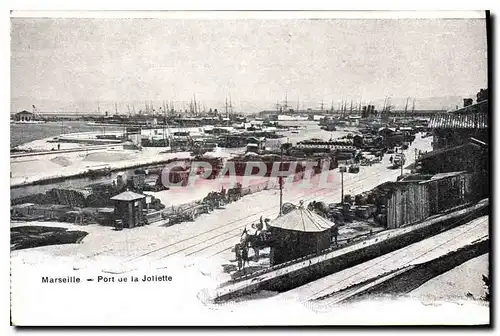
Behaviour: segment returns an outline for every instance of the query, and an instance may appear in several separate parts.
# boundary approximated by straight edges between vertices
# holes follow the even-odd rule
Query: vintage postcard
[[[488,83],[489,12],[292,11],[258,12],[177,11],[149,12],[15,12],[11,13],[10,210],[11,325],[17,326],[243,326],[490,325],[490,113]]]

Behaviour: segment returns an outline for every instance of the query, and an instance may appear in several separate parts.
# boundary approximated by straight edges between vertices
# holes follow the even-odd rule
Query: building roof
[[[466,173],[465,171],[457,171],[457,172],[439,173],[432,176],[430,180],[431,181],[439,180],[460,175]]]
[[[462,114],[450,113],[438,115],[432,117],[429,123],[429,128],[442,129],[483,129],[488,128],[488,114],[483,112],[476,112],[478,113]]]
[[[20,114],[27,115],[33,115],[34,113],[24,110],[22,111],[21,111],[15,114],[18,115],[22,115]]]
[[[485,145],[481,145],[475,142],[469,141],[471,142],[464,143],[464,144],[453,147],[448,147],[440,149],[435,150],[427,153],[419,157],[418,161],[419,161],[431,158],[435,158],[435,157],[443,154],[452,152],[460,150],[468,150],[472,148],[475,149],[483,149],[487,150],[488,148],[486,144]]]
[[[111,198],[111,200],[124,201],[134,201],[136,200],[145,198],[145,195],[138,194],[130,191],[125,191],[120,194],[115,196]]]
[[[379,132],[383,130],[387,130],[392,132],[396,132],[396,129],[395,128],[387,127],[381,127],[378,129],[378,133]]]
[[[420,156],[417,161],[404,168],[407,169],[414,169],[420,162],[428,160],[439,160],[439,156],[444,155],[460,155],[460,152],[463,153],[471,150],[488,151],[488,144],[473,138],[470,138],[469,142],[456,146],[452,147],[448,147],[435,150],[427,153]],[[459,153],[452,153],[458,151]]]
[[[316,232],[322,232],[331,228],[336,224],[328,220],[305,208],[302,205],[288,213],[279,217],[273,221],[271,221],[270,226],[282,229],[294,231],[307,232],[315,233]]]
[[[485,100],[478,103],[477,103],[464,107],[458,109],[450,112],[450,113],[457,114],[469,114],[481,112],[483,113],[487,113],[488,109],[488,100]]]

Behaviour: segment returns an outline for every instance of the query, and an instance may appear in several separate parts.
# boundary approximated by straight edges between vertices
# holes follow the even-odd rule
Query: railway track
[[[222,225],[178,241],[169,244],[130,259],[129,261],[133,261],[145,257],[155,258],[155,260],[163,259],[177,254],[183,252],[185,256],[193,256],[208,249],[219,246],[217,251],[209,256],[214,256],[224,252],[232,248],[241,234],[242,229],[258,220],[260,216],[269,217],[276,213],[276,206],[272,206],[263,210],[258,206],[255,208],[261,211],[227,222]],[[372,188],[381,182],[377,178],[386,174],[386,179],[391,179],[393,174],[387,175],[387,171],[381,171],[377,173],[362,177],[357,175],[344,183],[344,188],[353,192],[360,192]],[[305,202],[310,201],[319,197],[331,199],[334,195],[339,197],[340,193],[337,187],[334,192],[330,188],[321,188],[315,192],[297,195],[292,199],[286,201],[295,201],[304,200]],[[366,184],[360,183],[369,179],[375,179],[372,184]],[[199,238],[212,232],[212,235],[208,236],[200,243]],[[220,245],[225,243],[228,244],[221,249]],[[232,225],[244,221],[236,226]],[[183,244],[192,241],[186,246]],[[221,230],[232,226],[227,230]],[[157,255],[161,250],[161,256]],[[396,177],[399,173],[394,172]]]
[[[447,233],[440,234],[417,243],[408,246],[380,257],[346,270],[339,274],[328,277],[318,280],[316,285],[312,283],[305,286],[310,291],[302,290],[302,294],[307,300],[325,300],[330,306],[345,299],[351,295],[348,287],[344,290],[338,290],[343,286],[352,286],[372,273],[375,274],[383,273],[383,269],[391,269],[395,263],[399,266],[391,272],[407,269],[432,260],[439,250],[447,251],[446,246],[450,246],[450,249],[461,246],[464,241],[468,243],[488,237],[488,217],[481,217],[454,229]],[[295,292],[301,292],[299,287]],[[322,286],[316,286],[322,283]]]
[[[155,260],[161,260],[182,253],[186,256],[205,256],[212,257],[230,250],[238,241],[242,229],[258,220],[261,216],[266,217],[272,217],[276,212],[277,206],[274,201],[272,206],[262,209],[260,204],[246,208],[245,212],[251,212],[250,214],[224,223],[208,230],[198,233],[147,252],[130,258],[129,262],[135,261],[145,258],[151,258]],[[400,175],[400,170],[390,170],[386,169],[387,162],[383,161],[381,164],[376,166],[359,174],[344,174],[344,186],[345,194],[354,194],[369,190],[386,181],[393,181],[396,177]],[[313,191],[309,190],[302,193],[294,194],[292,198],[287,198],[286,202],[296,202],[302,200],[306,202],[313,200],[325,201],[329,203],[340,198],[340,181],[336,180],[326,188],[320,188]],[[409,156],[408,165],[413,161],[413,157]],[[414,147],[410,147],[408,153],[412,152]],[[206,216],[212,216],[217,213],[214,213]]]

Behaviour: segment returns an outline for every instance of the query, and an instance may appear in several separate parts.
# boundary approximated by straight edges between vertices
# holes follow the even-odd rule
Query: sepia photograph
[[[487,326],[491,324],[490,219],[490,100],[488,67],[491,32],[490,11],[431,12],[349,11],[128,11],[42,12],[12,11],[10,17],[10,284],[11,326],[417,326]]]

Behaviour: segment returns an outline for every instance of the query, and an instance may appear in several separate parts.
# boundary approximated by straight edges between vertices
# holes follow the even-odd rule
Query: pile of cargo
[[[18,205],[27,203],[42,204],[50,204],[50,199],[46,196],[47,195],[42,193],[38,193],[36,194],[28,195],[16,198],[11,200],[11,205]]]
[[[68,189],[58,189],[54,188],[46,192],[46,195],[48,199],[47,202],[50,204],[56,204],[65,205],[73,207],[86,207],[86,201],[87,197],[91,194],[91,191],[83,189],[82,190]]]
[[[193,221],[202,214],[208,213],[225,205],[238,200],[246,194],[244,189],[242,188],[241,184],[237,184],[235,187],[227,189],[228,190],[223,189],[219,192],[211,192],[204,198],[200,201],[198,201],[188,204],[180,205],[182,206],[168,208],[163,211],[163,219],[168,220],[168,225],[178,224],[187,221]]]
[[[87,232],[75,230],[67,230],[66,228],[62,228],[38,226],[20,226],[11,228],[11,250],[16,250],[51,245],[80,243],[88,234]]]
[[[114,202],[110,199],[128,188],[138,192],[142,192],[144,181],[144,175],[134,175],[129,179],[129,183],[121,185],[114,183],[100,183],[92,184],[82,189],[72,189],[54,188],[48,191],[44,194],[37,194],[13,199],[11,203],[11,218],[14,220],[21,220],[25,221],[36,220],[54,220],[82,224],[108,222],[112,220],[113,215]],[[149,196],[150,202],[148,206],[144,203],[144,208],[148,207],[152,211],[159,211],[165,208],[161,201],[153,196]],[[101,212],[95,209],[103,209]]]

